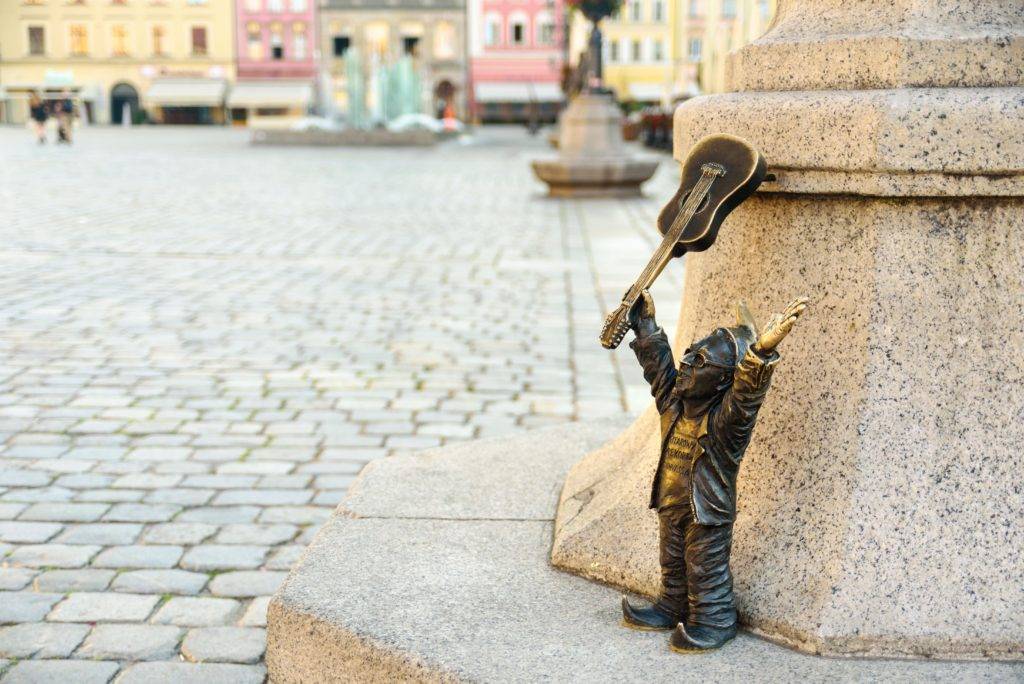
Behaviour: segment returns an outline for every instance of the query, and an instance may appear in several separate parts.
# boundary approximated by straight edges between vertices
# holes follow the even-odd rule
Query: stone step
[[[269,609],[267,664],[272,682],[347,681],[395,681],[580,682],[613,681],[680,682],[692,677],[700,681],[1019,681],[1024,675],[1024,664],[840,659],[827,659],[798,653],[744,633],[720,651],[696,656],[677,655],[668,649],[667,634],[631,631],[620,624],[618,591],[556,570],[549,564],[553,519],[561,486],[569,466],[622,430],[622,421],[571,424],[532,432],[520,437],[485,440],[370,463],[274,598]]]

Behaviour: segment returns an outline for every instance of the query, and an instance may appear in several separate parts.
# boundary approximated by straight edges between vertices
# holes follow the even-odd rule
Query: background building
[[[474,117],[483,121],[526,121],[532,118],[549,121],[554,120],[563,98],[560,84],[565,55],[565,8],[562,0],[469,0],[468,19],[470,30],[470,70]]]
[[[681,0],[678,14],[674,23],[674,51],[676,92],[686,94],[723,92],[725,88],[725,57],[727,53],[752,41],[764,34],[775,12],[776,0]]]
[[[378,71],[408,56],[423,88],[423,112],[438,115],[449,102],[460,119],[467,115],[467,51],[466,14],[464,0],[324,0],[319,12],[322,66],[325,72],[324,87],[329,90],[328,101],[342,110],[348,109],[349,73],[355,66],[363,75],[363,87],[369,92],[370,108],[374,106],[372,84]]]
[[[306,113],[313,101],[317,51],[316,32],[316,0],[235,0],[237,22],[235,27],[238,82],[229,95],[228,102],[234,122],[267,125],[284,122]]]
[[[27,118],[27,96],[33,89],[52,98],[66,88],[78,102],[83,117],[90,121],[119,123],[125,115],[138,119],[144,107],[155,120],[192,123],[220,121],[227,87],[234,75],[232,0],[6,0],[0,3],[0,80],[6,97],[5,120],[19,124]]]
[[[679,0],[625,0],[619,13],[600,22],[603,35],[603,64],[605,85],[612,90],[620,101],[651,104],[671,101],[674,86],[673,41],[673,23]],[[587,48],[591,24],[578,12],[574,12],[571,49],[574,61],[578,63],[579,54]]]
[[[776,0],[626,0],[619,14],[602,22],[604,38],[604,72],[606,85],[611,88],[622,102],[657,103],[670,104],[673,99],[704,93],[721,92],[725,87],[725,54],[763,36],[775,12]],[[590,24],[578,13],[574,13],[571,25],[570,52],[574,64],[578,63],[579,55],[587,46]]]

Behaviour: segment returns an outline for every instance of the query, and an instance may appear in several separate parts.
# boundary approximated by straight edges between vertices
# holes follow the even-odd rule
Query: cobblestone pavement
[[[666,159],[645,200],[561,202],[545,199],[526,162],[546,149],[518,129],[485,129],[471,140],[422,150],[248,148],[243,132],[221,129],[85,129],[72,148],[34,147],[24,129],[0,128],[0,669],[4,681],[262,681],[265,611],[270,596],[367,460],[458,441],[641,409],[647,393],[627,347],[609,355],[595,342],[603,312],[641,268],[654,245],[653,216],[672,192],[675,164]],[[662,318],[671,322],[680,296],[678,267],[657,286]]]

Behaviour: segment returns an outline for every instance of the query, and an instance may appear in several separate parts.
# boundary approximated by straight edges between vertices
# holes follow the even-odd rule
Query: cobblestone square
[[[71,148],[36,147],[22,128],[0,128],[0,670],[5,681],[202,681],[261,681],[266,603],[366,461],[460,441],[501,436],[539,426],[639,411],[647,402],[646,388],[626,344],[612,355],[596,342],[604,313],[641,269],[657,241],[653,218],[675,189],[675,164],[666,156],[645,200],[549,201],[529,171],[528,160],[550,151],[519,128],[483,129],[470,139],[424,149],[249,148],[244,132],[215,128],[86,128]],[[677,264],[656,285],[660,321],[673,326],[683,270]]]

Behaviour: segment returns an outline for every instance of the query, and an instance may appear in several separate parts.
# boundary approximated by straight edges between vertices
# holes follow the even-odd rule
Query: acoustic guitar
[[[766,164],[759,152],[743,139],[729,135],[720,134],[705,137],[692,148],[683,164],[679,189],[658,216],[657,224],[663,240],[640,275],[626,292],[619,307],[607,316],[599,339],[605,349],[617,348],[629,328],[629,313],[645,289],[649,288],[672,259],[686,253],[707,250],[714,242],[725,217],[756,190],[766,177]]]

